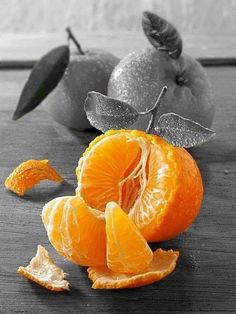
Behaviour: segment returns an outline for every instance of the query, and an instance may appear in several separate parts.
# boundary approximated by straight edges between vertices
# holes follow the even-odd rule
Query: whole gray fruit
[[[112,71],[119,61],[117,57],[105,51],[96,49],[86,50],[84,55],[80,54],[71,54],[69,64],[61,80],[57,86],[45,100],[43,104],[44,109],[58,122],[70,128],[76,129],[80,131],[91,127],[84,110],[84,102],[89,91],[96,91],[107,95],[107,89],[108,81]]]
[[[160,51],[154,48],[148,48],[141,51],[131,53],[122,59],[112,72],[108,85],[108,96],[126,102],[134,107],[139,111],[145,111],[151,109],[156,101],[164,85],[169,89],[163,98],[156,120],[162,113],[173,112],[197,122],[206,127],[210,127],[213,121],[214,111],[211,87],[206,72],[197,60],[183,53],[176,59],[171,58],[165,51]],[[146,130],[150,116],[140,116],[138,121],[131,127],[139,129]]]

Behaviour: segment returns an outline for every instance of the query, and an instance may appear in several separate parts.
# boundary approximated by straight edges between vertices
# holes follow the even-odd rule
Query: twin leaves
[[[105,133],[108,129],[129,129],[141,116],[150,115],[150,120],[146,132],[160,136],[175,146],[188,148],[203,144],[216,134],[213,131],[193,121],[174,113],[166,113],[159,116],[158,111],[161,104],[168,87],[164,86],[153,108],[145,112],[139,112],[129,104],[109,97],[96,92],[89,92],[85,101],[84,108],[91,125]],[[13,116],[13,121],[18,119],[38,106],[51,92],[57,85],[62,78],[69,63],[70,53],[68,45],[63,45],[52,50],[42,57],[35,65],[23,89],[16,109]],[[143,29],[146,35],[152,44],[160,50],[165,50],[171,58],[178,58],[182,50],[182,41],[176,29],[165,20],[152,14],[144,15]],[[82,54],[81,47],[75,39],[70,29],[67,27],[68,38],[72,39]]]
[[[129,104],[109,97],[96,92],[89,92],[86,99],[84,107],[88,119],[92,126],[104,132],[108,131],[110,129],[129,129],[137,121],[140,116],[150,115],[150,120],[145,133],[155,134],[160,136],[170,143],[175,146],[188,148],[200,145],[208,141],[211,137],[215,135],[214,131],[204,127],[198,123],[174,113],[168,113],[162,114],[157,120],[156,117],[158,114],[158,110],[162,100],[167,90],[167,86],[164,86],[153,108],[145,112],[139,112]]]

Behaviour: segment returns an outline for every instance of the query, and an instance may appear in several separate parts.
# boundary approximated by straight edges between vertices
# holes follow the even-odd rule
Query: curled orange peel
[[[14,169],[12,173],[9,175],[5,181],[5,187],[20,196],[24,196],[25,192],[30,189],[39,182],[46,179],[51,181],[60,182],[64,180],[59,173],[49,164],[48,160],[29,160],[22,163]]]
[[[62,291],[69,290],[69,283],[65,279],[66,275],[63,270],[56,265],[50,256],[47,250],[42,246],[38,245],[36,256],[32,258],[32,259],[27,267],[20,266],[16,272],[24,277],[52,291],[56,291],[57,292]]]

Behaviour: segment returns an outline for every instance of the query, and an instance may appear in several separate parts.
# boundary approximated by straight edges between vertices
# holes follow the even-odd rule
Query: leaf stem
[[[161,46],[157,48],[159,51],[169,51],[169,49],[165,46]]]
[[[144,112],[138,112],[140,116],[141,115],[146,115],[153,112],[156,108],[156,110],[159,108],[161,99],[163,98],[168,88],[166,87],[168,86],[164,86],[161,91],[159,95],[157,100],[154,105],[151,109]]]
[[[161,92],[158,97],[158,98],[153,107],[149,110],[145,112],[139,112],[139,115],[146,115],[150,113],[151,113],[151,118],[150,118],[148,126],[146,130],[146,133],[150,133],[154,127],[155,119],[160,105],[163,98],[167,91],[167,86],[164,86],[161,91]]]
[[[71,39],[74,43],[78,49],[79,53],[82,55],[84,55],[85,54],[81,47],[81,46],[75,37],[70,28],[71,27],[66,27],[66,29],[65,29],[68,35],[68,39]]]

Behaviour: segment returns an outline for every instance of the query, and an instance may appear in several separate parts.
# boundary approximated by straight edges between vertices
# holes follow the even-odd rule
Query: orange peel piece
[[[56,291],[57,292],[62,291],[69,290],[69,283],[65,280],[66,274],[63,270],[56,265],[50,256],[47,250],[42,246],[38,244],[36,256],[32,258],[32,259],[27,267],[20,266],[17,271],[17,272],[24,277],[52,291]]]
[[[46,180],[45,179],[57,182],[63,181],[63,179],[57,171],[49,164],[48,160],[29,160],[22,163],[14,169],[12,173],[8,177],[5,181],[5,187],[20,196],[23,196],[27,190],[31,189],[35,185],[42,180]]]
[[[87,269],[88,273],[88,276],[93,283],[92,288],[95,289],[112,289],[133,288],[147,285],[153,283],[162,279],[170,274],[175,269],[177,260],[179,256],[179,252],[171,250],[165,251],[161,249],[157,249],[153,254],[153,259],[149,266],[143,271],[137,274],[124,274],[112,272],[108,267],[90,267]]]

